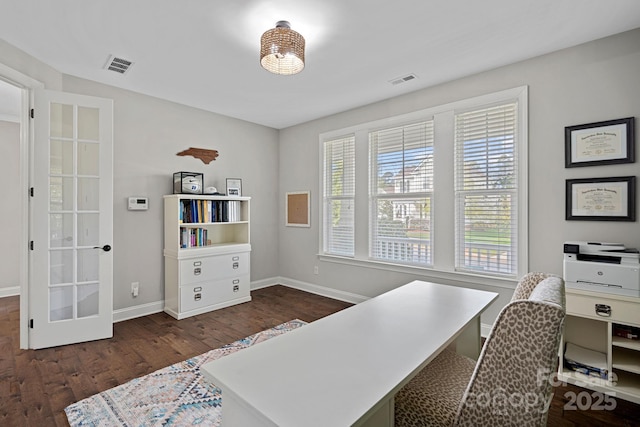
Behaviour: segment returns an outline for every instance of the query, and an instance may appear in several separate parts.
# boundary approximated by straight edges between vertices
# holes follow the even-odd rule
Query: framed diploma
[[[565,128],[565,168],[626,163],[634,163],[634,117],[620,119],[566,127]]]
[[[566,220],[613,221],[635,221],[635,196],[636,176],[631,176],[622,177],[577,179],[566,180]]]

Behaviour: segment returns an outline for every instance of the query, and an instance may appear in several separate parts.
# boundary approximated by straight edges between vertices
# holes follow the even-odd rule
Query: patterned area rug
[[[206,363],[303,326],[305,322],[296,319],[250,336],[225,346],[176,364],[172,365],[90,397],[66,407],[65,411],[71,427],[80,426],[129,426],[183,426],[187,425],[220,426],[222,391],[214,385],[206,382],[200,372],[200,366]]]

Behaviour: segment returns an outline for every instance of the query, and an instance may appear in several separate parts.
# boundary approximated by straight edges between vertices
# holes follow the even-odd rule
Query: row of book
[[[202,223],[225,222],[234,222],[241,221],[241,202],[236,200],[207,200],[192,199],[188,200],[181,200],[179,206],[179,219],[181,223]]]
[[[211,243],[207,238],[208,229],[202,228],[194,228],[180,227],[180,247],[183,248],[201,247],[210,245]]]

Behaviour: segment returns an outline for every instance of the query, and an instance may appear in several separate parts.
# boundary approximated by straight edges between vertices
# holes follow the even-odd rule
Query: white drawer
[[[216,280],[228,277],[234,277],[249,274],[249,252],[237,253],[218,255],[189,259],[180,261],[180,284],[185,285]]]
[[[566,304],[566,308],[567,314],[604,320],[607,320],[618,323],[634,325],[640,325],[640,312],[638,304],[630,301],[619,300],[610,298],[567,293]],[[597,310],[599,304],[601,307]],[[609,315],[606,314],[610,311]]]
[[[243,276],[227,278],[220,280],[191,285],[183,286],[180,289],[180,312],[184,312],[226,302],[235,299],[245,297],[250,295],[250,282],[248,274]]]

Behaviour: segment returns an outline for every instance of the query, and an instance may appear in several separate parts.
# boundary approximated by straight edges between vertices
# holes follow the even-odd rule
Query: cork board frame
[[[310,191],[303,191],[299,192],[286,192],[286,226],[297,227],[310,227]]]

